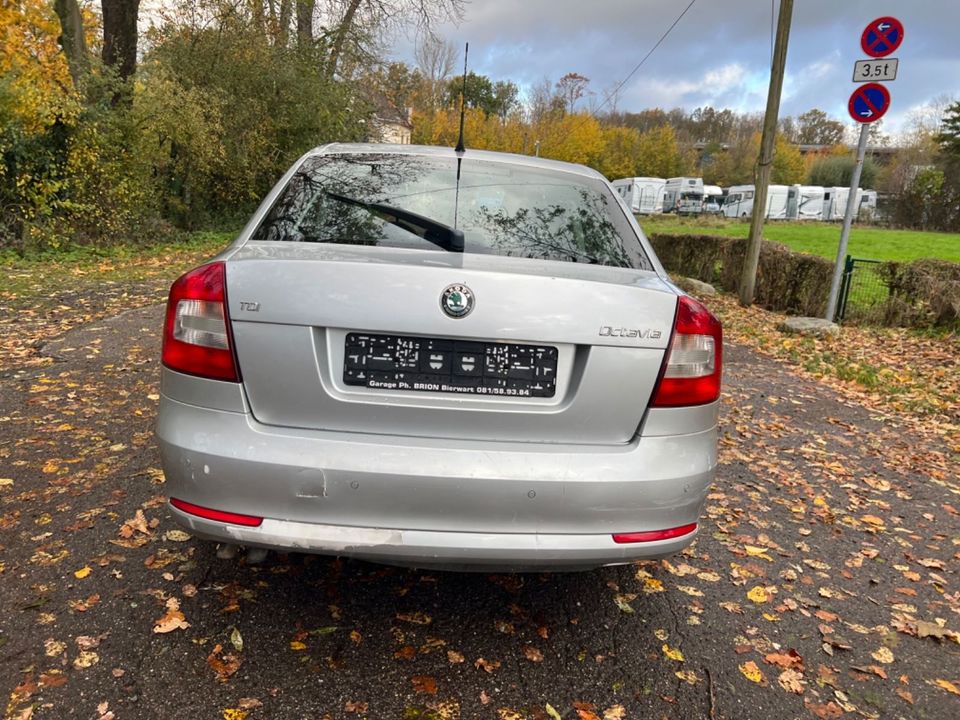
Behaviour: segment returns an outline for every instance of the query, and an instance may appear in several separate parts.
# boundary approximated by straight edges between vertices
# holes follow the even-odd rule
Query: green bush
[[[757,304],[771,310],[809,316],[821,316],[825,311],[832,279],[833,263],[817,256],[795,252],[783,245],[765,241],[762,245],[758,268],[755,300]],[[738,292],[746,252],[747,240],[703,235],[678,236],[668,235],[654,235],[649,238],[666,270],[714,284],[732,292]]]
[[[919,327],[923,326],[960,327],[960,264],[941,260],[926,259],[910,262],[887,262],[880,266],[879,273],[889,289],[889,296],[882,307],[882,319],[886,325]]]

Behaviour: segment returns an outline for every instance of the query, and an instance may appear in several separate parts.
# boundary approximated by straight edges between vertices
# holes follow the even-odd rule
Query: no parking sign
[[[848,110],[851,117],[856,121],[862,123],[869,123],[880,120],[890,107],[890,95],[885,86],[877,83],[869,83],[855,89],[848,102]]]

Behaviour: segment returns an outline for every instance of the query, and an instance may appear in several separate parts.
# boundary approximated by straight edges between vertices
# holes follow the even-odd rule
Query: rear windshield
[[[445,252],[434,244],[354,204],[344,203],[343,198],[399,208],[461,230],[464,234],[464,252],[599,264],[649,270],[653,269],[638,238],[605,182],[571,173],[486,160],[446,158],[391,154],[332,154],[306,159],[253,234],[252,240],[310,242],[399,247]]]

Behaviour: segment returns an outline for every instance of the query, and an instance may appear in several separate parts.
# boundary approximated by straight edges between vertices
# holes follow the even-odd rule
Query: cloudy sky
[[[439,33],[460,46],[470,41],[470,68],[496,79],[511,79],[526,88],[548,77],[554,80],[572,70],[588,77],[598,96],[624,79],[687,5],[687,0],[468,0],[464,21],[459,26],[447,25]],[[911,112],[942,93],[960,97],[960,0],[795,0],[781,115],[796,115],[816,106],[843,120],[848,120],[846,104],[854,85],[851,80],[854,61],[865,57],[860,48],[860,35],[869,21],[884,15],[896,16],[905,24],[904,43],[894,55],[900,59],[898,79],[889,84],[893,104],[884,122],[885,132],[899,132]],[[637,73],[624,86],[617,101],[619,110],[634,111],[654,107],[690,109],[705,105],[742,111],[761,111],[765,105],[771,55],[771,0],[699,0]],[[412,62],[411,42],[400,37],[394,48],[395,58]]]

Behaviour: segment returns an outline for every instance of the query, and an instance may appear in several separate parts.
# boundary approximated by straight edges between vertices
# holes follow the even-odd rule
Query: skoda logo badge
[[[454,284],[445,288],[441,295],[440,304],[443,311],[449,316],[453,318],[460,318],[464,317],[470,313],[474,306],[474,297],[472,292],[467,286],[460,284]]]

